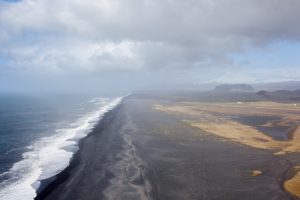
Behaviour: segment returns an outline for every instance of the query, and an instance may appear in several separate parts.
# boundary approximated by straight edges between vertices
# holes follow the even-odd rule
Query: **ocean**
[[[39,186],[41,180],[49,178],[57,174],[67,167],[73,154],[78,150],[78,141],[87,135],[103,116],[108,111],[112,109],[121,102],[121,97],[85,97],[77,95],[67,95],[45,96],[41,97],[21,95],[4,95],[0,95],[0,200],[32,200],[36,195],[36,190]]]

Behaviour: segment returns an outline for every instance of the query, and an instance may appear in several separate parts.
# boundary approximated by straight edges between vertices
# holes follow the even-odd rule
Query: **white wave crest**
[[[0,199],[11,200],[33,200],[36,196],[36,190],[39,186],[41,180],[52,177],[60,172],[68,166],[71,158],[77,148],[78,140],[86,136],[102,117],[107,112],[112,109],[120,103],[123,97],[119,97],[109,101],[108,99],[100,98],[98,99],[102,101],[101,106],[97,111],[87,114],[74,123],[77,125],[70,128],[60,129],[52,136],[42,138],[29,147],[29,151],[23,154],[23,159],[13,165],[13,167],[4,175],[9,175],[10,179],[7,181],[0,184]],[[105,99],[107,103],[104,103]]]

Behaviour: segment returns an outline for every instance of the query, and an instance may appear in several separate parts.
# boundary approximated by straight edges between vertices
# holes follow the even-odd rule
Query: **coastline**
[[[228,200],[239,199],[256,200],[261,199],[288,200],[295,199],[284,190],[282,183],[283,177],[290,168],[290,163],[278,156],[274,156],[272,151],[253,148],[240,144],[229,142],[190,125],[184,122],[182,116],[158,111],[154,109],[157,104],[170,103],[170,100],[152,98],[140,98],[133,95],[125,99],[116,107],[107,113],[88,136],[80,141],[79,150],[74,156],[70,165],[64,171],[57,175],[56,180],[43,189],[35,199],[52,200],[86,200],[99,199],[116,200],[120,199],[137,200],[151,200],[170,199],[174,200],[191,199],[219,199]],[[254,176],[253,172],[261,172]],[[197,117],[192,115],[191,119]]]
[[[49,195],[51,193],[55,190],[63,183],[72,175],[71,171],[75,168],[79,166],[81,158],[80,154],[83,150],[83,146],[85,141],[86,140],[90,137],[96,134],[101,134],[101,133],[114,119],[116,114],[122,105],[121,101],[116,107],[104,114],[103,118],[99,120],[99,121],[89,134],[85,137],[79,140],[78,145],[78,149],[71,159],[69,165],[63,170],[58,174],[53,177],[51,177],[47,179],[41,180],[41,184],[37,190],[37,195],[34,200],[39,200],[46,199]],[[111,178],[112,174],[106,178],[108,179]],[[105,187],[108,183],[107,183],[103,186]]]

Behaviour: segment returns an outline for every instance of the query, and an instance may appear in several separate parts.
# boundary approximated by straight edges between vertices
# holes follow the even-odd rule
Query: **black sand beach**
[[[91,200],[110,199],[135,200],[144,199],[181,200],[185,199],[196,200],[284,200],[297,199],[284,191],[282,183],[291,165],[289,161],[273,155],[272,151],[265,151],[248,147],[244,145],[229,142],[206,133],[183,122],[178,116],[152,110],[153,105],[157,103],[168,103],[168,100],[145,98],[132,96],[126,98],[120,106],[107,114],[88,136],[80,142],[80,149],[72,161],[71,165],[56,177],[55,181],[51,183],[42,190],[36,199],[59,200]],[[261,176],[252,176],[253,169],[263,171]]]

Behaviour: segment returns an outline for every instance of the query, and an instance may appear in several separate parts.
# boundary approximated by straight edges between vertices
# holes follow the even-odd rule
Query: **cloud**
[[[300,42],[300,28],[298,21],[300,17],[300,1],[296,0],[196,0],[175,1],[171,0],[77,0],[24,0],[16,2],[0,2],[0,55],[7,61],[4,67],[19,70],[39,71],[55,73],[68,73],[72,72],[85,73],[107,71],[124,71],[191,70],[209,68],[221,68],[225,66],[234,65],[234,61],[228,55],[234,53],[240,53],[246,51],[248,47],[261,48],[280,41]]]

